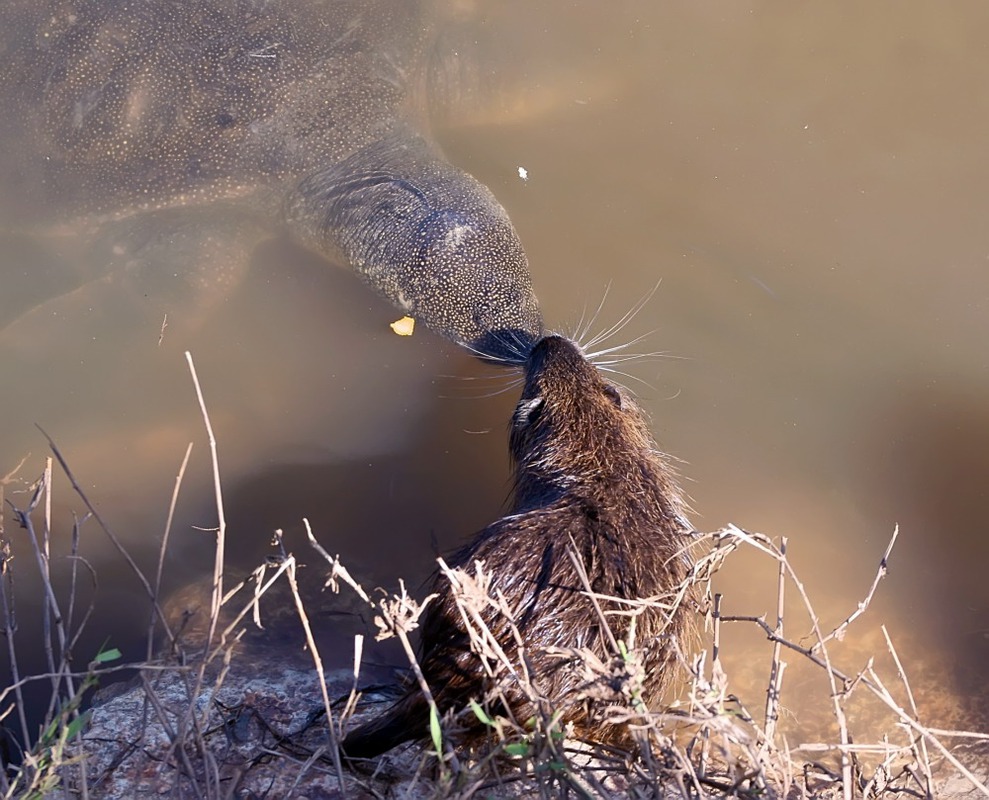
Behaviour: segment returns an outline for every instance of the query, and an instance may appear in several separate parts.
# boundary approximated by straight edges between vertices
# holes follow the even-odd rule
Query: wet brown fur
[[[624,739],[621,729],[602,722],[603,705],[620,695],[589,700],[586,674],[578,660],[550,652],[545,648],[588,649],[608,664],[615,652],[567,551],[572,541],[595,594],[620,598],[661,598],[636,617],[634,638],[643,655],[645,674],[641,695],[647,707],[656,708],[669,677],[677,643],[686,626],[684,609],[667,610],[668,595],[682,583],[690,567],[686,551],[690,529],[684,517],[681,495],[664,457],[657,451],[641,411],[625,393],[605,380],[574,343],[560,336],[548,336],[537,343],[527,363],[525,386],[512,422],[510,445],[515,467],[514,502],[510,514],[486,528],[448,562],[473,572],[474,561],[482,561],[492,577],[492,590],[503,594],[512,608],[535,690],[580,733],[599,740]],[[496,682],[485,678],[479,657],[475,655],[447,577],[438,574],[432,590],[438,595],[424,613],[420,646],[422,671],[441,711],[462,708],[471,698],[482,700]],[[388,711],[348,735],[341,746],[349,757],[371,757],[427,733],[428,707],[415,686]],[[500,677],[500,695],[517,721],[526,721],[537,710],[517,679]],[[517,666],[518,650],[509,619],[490,607],[484,620],[500,645]],[[630,605],[601,599],[614,638],[622,642],[629,634],[629,617],[608,612],[628,611]],[[471,714],[464,717],[468,735],[484,732]]]

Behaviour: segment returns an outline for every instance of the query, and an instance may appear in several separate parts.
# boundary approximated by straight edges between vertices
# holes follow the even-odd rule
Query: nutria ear
[[[544,400],[542,396],[538,396],[531,399],[520,401],[517,407],[515,415],[515,422],[520,425],[534,423],[538,418],[544,405]]]
[[[610,384],[606,384],[603,391],[606,396],[614,403],[617,408],[622,409],[622,397],[618,389],[614,386]]]

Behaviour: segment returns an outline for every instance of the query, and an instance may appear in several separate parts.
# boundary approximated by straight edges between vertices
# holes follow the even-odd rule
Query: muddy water
[[[548,325],[572,333],[606,300],[590,328],[605,330],[659,283],[657,292],[614,339],[669,356],[632,361],[624,367],[665,448],[680,458],[698,529],[714,529],[729,521],[788,541],[791,556],[826,629],[848,616],[865,594],[895,524],[901,533],[876,600],[838,652],[842,668],[854,674],[882,647],[876,630],[886,624],[939,725],[979,724],[989,656],[986,523],[989,459],[989,276],[987,108],[989,10],[974,2],[946,9],[917,3],[704,6],[692,2],[587,4],[513,2],[474,11],[487,70],[503,82],[502,92],[446,119],[436,132],[452,159],[488,184],[509,210],[525,243]],[[292,548],[302,552],[300,519],[309,516],[320,538],[372,584],[426,575],[435,546],[446,549],[496,516],[508,490],[505,431],[513,400],[507,377],[424,332],[400,340],[386,328],[395,313],[352,278],[279,241],[255,251],[248,275],[200,324],[164,328],[159,311],[105,290],[71,293],[22,315],[0,338],[4,378],[0,473],[31,454],[19,477],[37,475],[46,446],[33,422],[51,433],[100,511],[144,564],[152,564],[177,470],[188,442],[195,442],[165,570],[173,587],[208,571],[213,510],[205,436],[182,351],[192,350],[217,432],[234,562],[245,569],[265,555],[273,528],[286,528]],[[89,643],[111,637],[133,651],[146,613],[100,530],[87,521],[82,549],[100,572],[100,614]],[[776,604],[775,567],[764,559],[743,553],[720,576],[726,614],[771,614]],[[758,709],[769,656],[762,637],[738,625],[726,631],[726,656],[749,703]],[[804,739],[826,735],[827,713],[798,699],[824,689],[819,675],[793,665],[787,724]],[[61,476],[54,493],[63,553],[68,511],[82,508]],[[3,278],[30,299],[31,260],[7,259]],[[797,639],[810,629],[792,601],[786,628]],[[18,540],[16,565],[24,571],[31,555]],[[22,631],[33,624],[22,602]]]

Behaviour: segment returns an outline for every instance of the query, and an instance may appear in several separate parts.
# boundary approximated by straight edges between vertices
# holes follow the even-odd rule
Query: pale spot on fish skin
[[[412,304],[402,292],[398,291],[392,301],[401,309],[407,311],[411,310]]]
[[[472,229],[470,225],[458,225],[451,228],[445,235],[444,242],[446,249],[453,250],[460,247]]]

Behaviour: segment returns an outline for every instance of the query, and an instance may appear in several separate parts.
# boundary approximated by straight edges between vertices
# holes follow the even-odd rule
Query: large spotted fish
[[[3,103],[0,208],[8,229],[38,225],[38,208],[45,208],[51,233],[72,229],[71,247],[56,235],[50,262],[85,251],[88,262],[153,283],[166,281],[161,263],[183,262],[183,286],[212,286],[232,279],[260,241],[282,231],[333,261],[348,265],[409,316],[482,355],[521,363],[543,329],[524,250],[504,209],[486,187],[449,163],[428,134],[429,99],[434,82],[451,74],[437,60],[433,9],[416,0],[10,0],[0,12],[0,99]]]

